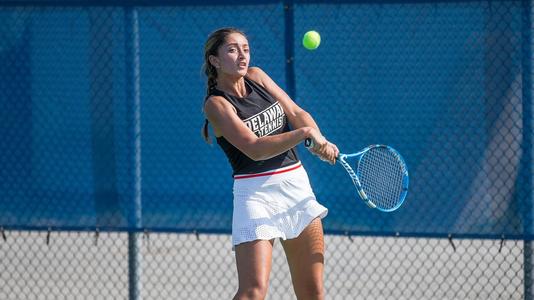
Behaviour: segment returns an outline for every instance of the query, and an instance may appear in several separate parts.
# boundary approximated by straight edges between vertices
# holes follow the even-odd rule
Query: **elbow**
[[[255,141],[256,142],[252,143],[242,150],[243,153],[252,160],[255,161],[260,161],[265,160],[269,158],[269,155],[268,155],[263,147]]]
[[[292,121],[297,123],[301,120],[305,120],[311,118],[311,116],[307,111],[300,109],[292,114],[288,115],[288,118]]]
[[[308,118],[312,116],[308,113],[308,112],[304,110],[300,110],[297,114],[297,116],[303,118]]]
[[[254,161],[259,161],[268,159],[268,157],[259,151],[250,151],[246,153],[245,153],[248,157]]]

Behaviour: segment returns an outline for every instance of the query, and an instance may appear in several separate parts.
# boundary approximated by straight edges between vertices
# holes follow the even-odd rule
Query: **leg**
[[[306,228],[297,238],[284,241],[282,243],[288,262],[295,292],[298,299],[315,299],[320,300],[324,299],[323,275],[324,265],[324,245],[322,224],[319,217],[311,223]]]
[[[272,261],[272,252],[274,240],[259,240],[236,245],[235,250],[239,284],[239,288],[237,294],[234,296],[233,300],[244,299],[264,299],[266,295],[267,291]]]

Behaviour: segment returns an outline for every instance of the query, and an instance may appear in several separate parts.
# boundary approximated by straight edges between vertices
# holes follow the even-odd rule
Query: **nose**
[[[239,58],[245,58],[246,56],[245,57],[245,53],[244,49],[241,49],[240,47],[239,52]]]

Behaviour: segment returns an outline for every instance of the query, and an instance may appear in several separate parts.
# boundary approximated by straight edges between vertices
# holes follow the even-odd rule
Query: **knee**
[[[317,291],[309,290],[311,291],[306,291],[306,292],[299,295],[297,297],[298,300],[324,300],[324,292],[322,291]]]
[[[261,300],[265,299],[267,292],[268,287],[265,283],[265,285],[261,284],[256,284],[250,286],[242,287],[240,286],[238,291],[235,297],[233,298],[236,300],[240,299]]]
[[[297,297],[299,300],[304,299],[323,300],[324,298],[324,288],[322,283],[320,282],[314,281],[310,281],[302,286],[298,290]]]

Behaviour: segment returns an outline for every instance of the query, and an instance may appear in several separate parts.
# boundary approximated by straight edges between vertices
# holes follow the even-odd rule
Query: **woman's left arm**
[[[319,127],[311,115],[295,103],[284,90],[277,85],[264,71],[257,67],[249,68],[247,76],[264,87],[281,105],[285,113],[292,128],[312,127],[320,131]],[[323,154],[312,151],[319,156],[332,162],[335,162],[335,158],[340,153],[335,145],[329,142],[332,147],[327,147]]]
[[[264,71],[257,67],[251,67],[248,71],[247,76],[251,79],[260,84],[280,103],[287,117],[289,122],[294,129],[298,128],[308,126],[319,130],[318,126],[310,114],[297,105],[282,88],[279,87]]]

